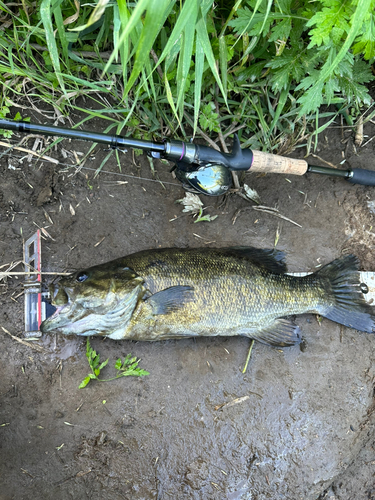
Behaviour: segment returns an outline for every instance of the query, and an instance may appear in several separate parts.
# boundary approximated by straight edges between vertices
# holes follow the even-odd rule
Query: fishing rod
[[[345,178],[349,183],[371,186],[375,186],[375,171],[360,169],[339,169],[309,165],[305,160],[289,158],[259,151],[248,149],[241,149],[239,138],[234,134],[232,153],[225,153],[203,145],[168,139],[161,143],[136,139],[137,138],[119,136],[54,126],[34,124],[28,122],[0,119],[0,128],[23,133],[33,133],[78,139],[105,144],[114,149],[124,150],[128,147],[146,150],[149,156],[169,160],[175,163],[174,169],[176,176],[182,183],[184,188],[188,190],[211,196],[217,196],[225,194],[232,186],[232,180],[231,171],[274,173],[297,175],[303,175],[307,172]]]

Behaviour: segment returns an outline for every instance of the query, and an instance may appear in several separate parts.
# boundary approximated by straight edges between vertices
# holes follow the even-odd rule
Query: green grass
[[[244,146],[287,153],[297,144],[309,142],[316,145],[318,136],[323,129],[318,119],[324,117],[328,126],[344,111],[357,118],[371,102],[365,85],[375,78],[370,68],[375,58],[375,0],[326,0],[311,2],[307,0],[239,0],[230,2],[205,0],[140,0],[131,2],[108,0],[85,3],[74,0],[19,0],[10,4],[0,0],[0,75],[3,91],[0,100],[0,115],[9,115],[11,106],[26,102],[38,109],[42,101],[49,117],[68,114],[73,107],[87,113],[84,123],[95,117],[102,119],[103,129],[130,134],[147,139],[151,137],[205,135],[227,137],[236,128]],[[88,110],[82,107],[81,96],[86,96]],[[335,105],[334,110],[326,111],[328,105]]]

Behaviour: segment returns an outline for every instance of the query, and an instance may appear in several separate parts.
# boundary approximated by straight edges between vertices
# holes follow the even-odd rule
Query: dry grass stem
[[[198,127],[196,127],[197,132],[202,136],[210,146],[216,150],[220,151],[220,149],[218,145],[206,134]],[[192,119],[184,110],[184,115],[186,119],[190,126],[194,127],[194,124]]]
[[[102,238],[102,239],[95,244],[94,243],[94,247],[97,247],[98,246],[104,241],[105,237]]]
[[[301,228],[302,228],[302,226],[296,222],[281,214],[280,213],[277,209],[269,207],[263,206],[253,206],[252,208],[255,210],[264,212],[273,215],[289,222]]]
[[[17,271],[12,272],[4,271],[5,272],[0,272],[0,280],[4,277],[11,276],[20,276],[37,275],[35,274],[42,275],[50,275],[63,276],[67,276],[71,274],[72,273],[56,272],[41,272],[37,271],[27,272],[15,272]]]
[[[55,164],[59,164],[59,161],[55,159],[45,155],[42,155],[30,149],[12,145],[12,144],[1,141],[0,142],[0,146],[7,147],[5,148],[13,149],[28,153],[28,154],[33,155],[38,157],[39,159],[48,161]]]
[[[33,344],[28,341],[23,340],[13,335],[6,329],[2,326],[1,325],[2,330],[6,333],[14,340],[20,343],[37,351],[41,353],[49,352],[47,350],[40,346],[36,344]]]
[[[10,272],[19,265],[22,264],[24,264],[24,262],[22,259],[21,261],[17,261],[13,263],[9,264],[4,264],[0,266],[0,269],[4,267],[8,266],[7,270],[2,272],[0,272],[0,280],[4,279],[4,281],[9,273]]]
[[[363,116],[360,116],[357,123],[355,138],[355,144],[358,148],[359,147],[362,145],[364,137],[363,124]]]
[[[372,141],[375,137],[375,136],[373,136],[367,141],[365,142],[367,143],[362,144],[361,148],[362,147],[364,147]]]
[[[237,398],[227,403],[224,403],[220,405],[215,406],[214,410],[224,409],[222,408],[230,407],[243,402],[249,399],[249,396],[245,396],[243,397]]]
[[[337,169],[337,166],[323,159],[319,156],[315,154],[311,154],[312,157],[316,158],[320,161],[333,168]]]

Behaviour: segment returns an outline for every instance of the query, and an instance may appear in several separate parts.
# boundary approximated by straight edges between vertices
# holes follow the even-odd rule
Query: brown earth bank
[[[1,328],[0,499],[174,499],[263,500],[268,499],[307,500],[366,500],[375,498],[374,369],[375,337],[308,315],[296,318],[303,331],[304,347],[277,349],[256,343],[246,375],[241,372],[250,342],[245,338],[204,338],[148,343],[91,339],[91,346],[110,361],[102,373],[111,376],[115,360],[131,352],[151,374],[143,378],[126,378],[107,383],[91,382],[84,390],[77,387],[89,371],[86,356],[86,339],[46,335],[36,342],[41,351],[18,342]],[[344,180],[311,174],[302,177],[246,174],[245,182],[259,193],[262,205],[275,208],[294,223],[254,209],[254,205],[234,194],[221,198],[201,197],[208,214],[218,216],[213,222],[198,222],[175,201],[184,197],[184,191],[167,166],[155,161],[155,176],[146,157],[120,152],[121,172],[112,156],[96,178],[93,173],[108,153],[98,146],[81,169],[73,166],[91,144],[65,140],[47,154],[59,160],[58,164],[33,159],[23,152],[0,150],[0,266],[22,259],[22,241],[42,227],[42,270],[60,272],[102,263],[139,250],[164,247],[252,246],[285,250],[289,272],[311,271],[343,254],[354,253],[360,258],[362,270],[374,271],[374,218],[375,188],[352,185]],[[333,128],[323,132],[316,155],[333,164],[375,170],[374,150],[375,140],[362,147],[353,148],[354,132]],[[22,338],[24,313],[22,277],[0,281],[0,327]],[[367,123],[364,142],[375,136],[375,125]],[[36,138],[29,138],[25,148],[32,147]],[[45,118],[34,115],[33,121],[44,122]],[[303,156],[303,149],[295,151],[295,156]],[[321,164],[315,157],[310,163]]]

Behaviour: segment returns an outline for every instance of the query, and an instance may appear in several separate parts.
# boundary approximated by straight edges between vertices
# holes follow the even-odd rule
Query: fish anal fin
[[[178,285],[167,288],[156,293],[147,299],[147,303],[149,303],[152,307],[152,313],[156,315],[166,314],[180,310],[184,305],[193,300],[193,293],[194,289],[189,286]]]
[[[277,319],[270,325],[261,329],[259,329],[257,333],[251,335],[251,337],[263,343],[268,344],[273,346],[286,347],[295,345],[301,343],[300,327],[288,319]]]

